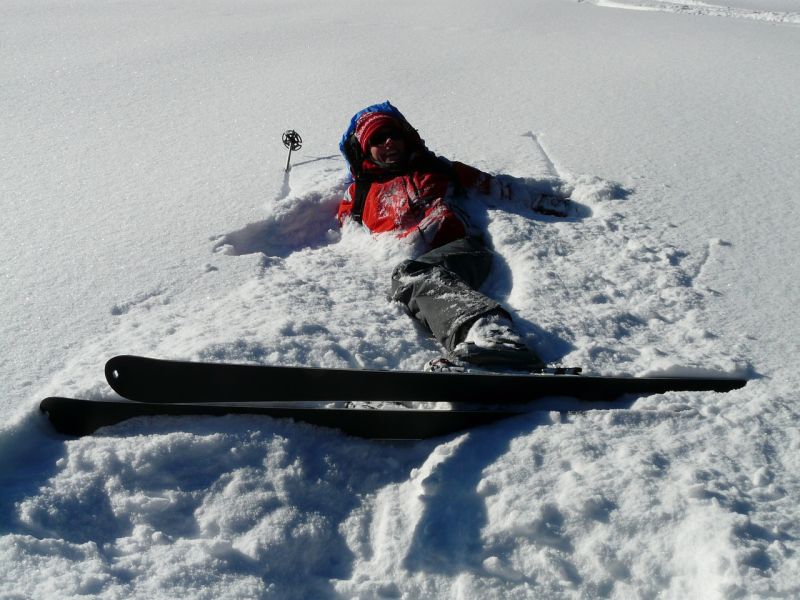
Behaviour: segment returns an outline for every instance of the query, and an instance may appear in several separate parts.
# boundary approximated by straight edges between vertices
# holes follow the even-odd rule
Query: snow
[[[0,280],[0,407],[0,598],[770,598],[800,596],[797,373],[798,337],[797,195],[800,188],[800,1],[740,0],[720,4],[640,0],[455,2],[118,1],[7,0],[0,7],[0,109],[0,194],[3,200]],[[334,225],[331,214],[345,181],[337,142],[355,110],[388,99],[401,109],[437,153],[495,173],[569,191],[579,210],[569,219],[542,218],[521,205],[470,199],[468,209],[487,230],[500,256],[488,290],[510,308],[530,343],[546,358],[602,374],[736,373],[752,379],[744,389],[725,394],[676,392],[573,413],[553,402],[524,416],[444,438],[402,444],[370,442],[302,424],[252,417],[142,418],[78,439],[58,435],[36,408],[45,395],[112,398],[101,367],[114,354],[291,365],[415,369],[439,353],[435,344],[386,298],[392,267],[412,251],[401,242]],[[291,127],[305,139],[287,176],[281,134]]]

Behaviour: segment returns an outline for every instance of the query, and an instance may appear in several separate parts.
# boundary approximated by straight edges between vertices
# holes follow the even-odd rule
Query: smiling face
[[[406,148],[406,144],[402,134],[396,127],[383,127],[370,137],[368,145],[371,159],[377,163],[390,164],[401,162],[405,158]]]

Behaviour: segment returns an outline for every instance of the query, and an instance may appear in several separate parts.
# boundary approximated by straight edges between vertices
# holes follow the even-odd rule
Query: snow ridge
[[[695,0],[680,1],[660,0],[577,0],[581,2],[587,2],[602,7],[632,10],[654,11],[703,16],[722,17],[753,20],[778,24],[800,25],[800,12],[786,12],[765,10],[757,8],[741,7],[711,4]]]

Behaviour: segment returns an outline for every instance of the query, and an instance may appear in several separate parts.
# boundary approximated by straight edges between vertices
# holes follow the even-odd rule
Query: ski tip
[[[123,368],[139,365],[145,361],[155,361],[156,359],[133,355],[121,354],[123,355],[116,355],[107,360],[105,364],[105,373],[106,377],[109,382],[119,380],[122,375]]]
[[[115,356],[108,360],[105,365],[105,376],[108,383],[113,386],[115,382],[119,379],[121,374],[119,369],[119,365],[120,361],[126,357],[122,356]]]

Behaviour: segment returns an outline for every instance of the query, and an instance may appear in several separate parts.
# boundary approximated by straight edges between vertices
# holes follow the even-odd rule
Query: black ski
[[[737,378],[633,377],[586,376],[578,375],[463,373],[342,369],[172,361],[133,356],[118,356],[108,360],[105,371],[108,382],[117,393],[131,400],[153,403],[295,402],[302,401],[382,401],[453,402],[483,405],[522,404],[546,397],[567,397],[593,401],[610,401],[627,394],[642,395],[678,391],[709,391],[726,392],[745,386],[746,380]]]
[[[411,440],[442,436],[521,414],[517,411],[425,410],[404,409],[322,408],[277,407],[262,404],[250,405],[228,403],[224,404],[202,404],[146,403],[127,401],[88,400],[57,397],[48,397],[41,402],[40,410],[46,414],[57,431],[67,435],[80,436],[90,434],[101,427],[116,424],[135,417],[170,415],[174,416],[247,414],[299,421],[313,425],[334,428],[353,436],[375,439]]]

